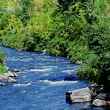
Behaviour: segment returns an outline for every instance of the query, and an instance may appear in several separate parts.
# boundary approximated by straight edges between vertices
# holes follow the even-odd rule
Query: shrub
[[[92,82],[98,82],[98,76],[99,78],[98,73],[98,69],[97,68],[93,68],[92,65],[88,65],[86,64],[82,66],[81,66],[78,71],[79,72],[77,72],[79,77],[82,79],[88,80]]]
[[[0,75],[6,73],[7,73],[7,71],[6,66],[0,64]]]

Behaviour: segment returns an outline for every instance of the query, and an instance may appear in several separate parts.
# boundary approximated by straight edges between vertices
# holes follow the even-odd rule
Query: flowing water
[[[6,48],[2,48],[6,54],[7,58],[6,63],[10,70],[11,69],[17,69],[21,71],[18,75],[17,79],[17,83],[13,84],[9,84],[0,88],[0,110],[103,110],[100,108],[92,108],[84,104],[74,104],[72,105],[66,104],[65,99],[65,92],[70,90],[74,90],[80,88],[86,87],[88,84],[83,81],[79,81],[76,77],[76,71],[78,67],[79,66],[75,64],[71,64],[70,61],[65,58],[61,57],[55,57],[51,56],[41,53],[29,52],[25,52],[17,51],[13,49]],[[73,81],[69,81],[65,80],[64,82],[65,77],[72,74],[74,75],[74,79]]]

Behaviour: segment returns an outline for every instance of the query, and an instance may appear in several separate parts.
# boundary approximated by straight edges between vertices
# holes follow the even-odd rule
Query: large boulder
[[[70,104],[72,103],[76,103],[89,102],[91,101],[91,92],[89,88],[81,88],[83,89],[79,89],[74,91],[70,91],[66,93],[66,102]]]

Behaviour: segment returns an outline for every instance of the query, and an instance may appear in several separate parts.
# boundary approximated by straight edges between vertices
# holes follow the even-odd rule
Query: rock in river
[[[12,72],[10,70],[7,74],[8,77],[17,77],[17,76],[16,72]]]
[[[102,93],[98,94],[93,102],[93,105],[98,106],[110,106],[110,94],[108,93]]]
[[[4,75],[0,75],[0,82],[7,82],[8,78],[8,76]]]
[[[66,102],[70,104],[75,103],[88,102],[92,101],[91,100],[91,92],[89,88],[82,88],[84,89],[80,89],[73,91],[66,92]]]
[[[10,83],[16,83],[16,79],[9,77],[8,78],[7,82]]]
[[[99,99],[95,99],[93,102],[93,105],[98,107],[105,106],[110,106],[110,101],[103,100]]]
[[[16,81],[16,79],[15,79],[17,75],[15,72],[7,71],[9,72],[2,74],[4,75],[0,75],[0,86],[1,86],[8,83],[15,83]]]

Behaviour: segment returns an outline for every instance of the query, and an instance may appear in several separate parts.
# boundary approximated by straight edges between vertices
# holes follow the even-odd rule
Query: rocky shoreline
[[[106,106],[110,107],[110,93],[107,93],[103,92],[102,86],[95,86],[97,85],[93,86],[92,84],[92,86],[80,89],[74,90],[75,91],[70,91],[66,92],[66,102],[70,104],[78,103],[82,103],[89,102],[91,106],[92,105],[98,107],[108,107]]]
[[[0,75],[0,86],[3,86],[9,83],[16,83],[16,77],[18,76],[17,73],[18,72],[20,71],[17,70],[9,70],[8,72],[3,74],[4,75]]]

